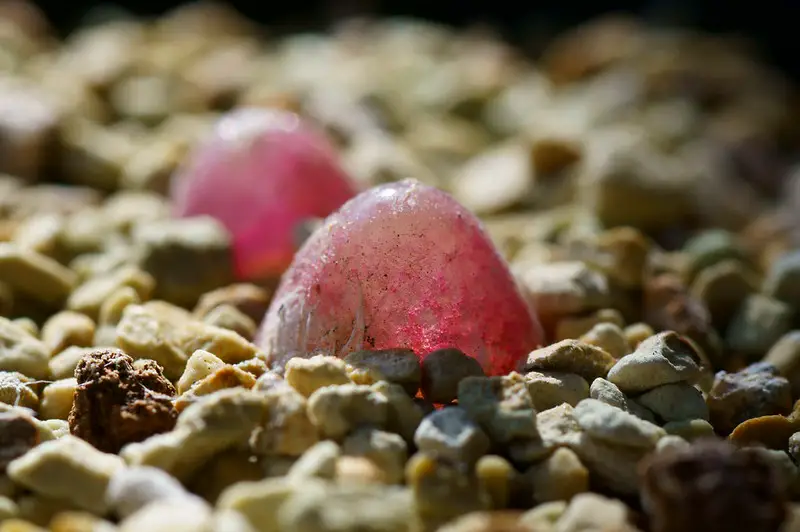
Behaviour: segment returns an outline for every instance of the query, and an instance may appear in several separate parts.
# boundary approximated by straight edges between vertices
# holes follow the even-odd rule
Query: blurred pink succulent
[[[456,347],[478,360],[489,374],[504,374],[516,368],[529,352],[544,341],[539,319],[523,298],[504,260],[500,257],[477,218],[446,193],[410,179],[373,188],[349,201],[310,236],[285,274],[260,329],[258,341],[276,360],[284,362],[292,356],[323,352],[341,355],[363,348],[412,348],[420,357],[440,347]]]
[[[237,274],[243,279],[277,277],[288,267],[296,250],[295,229],[308,218],[325,218],[357,193],[356,189],[340,166],[334,149],[325,136],[292,112],[262,108],[242,108],[228,113],[217,122],[210,137],[196,147],[172,179],[171,194],[175,216],[182,217],[208,215],[218,219],[232,234],[234,245],[234,257]]]

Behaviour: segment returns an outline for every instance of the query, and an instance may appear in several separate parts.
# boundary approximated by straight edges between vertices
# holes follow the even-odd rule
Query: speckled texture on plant
[[[263,323],[259,339],[263,348],[282,357],[322,350],[342,356],[363,347],[374,348],[408,347],[422,356],[438,348],[455,347],[478,359],[488,374],[503,374],[515,369],[528,352],[542,343],[543,337],[537,315],[528,307],[505,263],[484,232],[477,218],[444,192],[410,179],[370,189],[347,203],[310,237],[285,275]]]

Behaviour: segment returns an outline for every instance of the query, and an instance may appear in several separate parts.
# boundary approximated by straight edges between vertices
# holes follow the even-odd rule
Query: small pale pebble
[[[0,317],[0,371],[18,372],[33,379],[48,379],[50,375],[48,363],[49,359],[49,352],[47,348],[42,342],[8,319]]]
[[[100,514],[107,509],[104,494],[112,476],[125,466],[123,460],[115,455],[103,453],[95,449],[89,444],[73,436],[66,436],[44,443],[9,464],[8,473],[11,478],[36,493],[69,501],[81,508]],[[77,491],[74,486],[82,486]]]
[[[599,378],[593,381],[590,387],[590,397],[621,409],[634,415],[644,420],[652,423],[656,422],[655,415],[649,410],[626,396],[617,386],[605,379]]]
[[[589,397],[589,385],[584,378],[576,374],[552,371],[534,372],[524,374],[530,396],[533,401],[534,407],[538,412],[566,403],[574,406],[581,400]]]
[[[567,339],[575,339],[587,333],[595,326],[602,323],[609,323],[623,328],[625,324],[624,318],[618,310],[612,309],[601,309],[587,316],[574,317],[574,316],[566,317],[558,321],[555,327],[555,331],[553,339],[558,342]]]
[[[132,266],[126,266],[89,279],[79,286],[71,293],[67,302],[67,309],[83,313],[93,319],[97,319],[104,302],[120,288],[129,287],[133,289],[141,301],[146,301],[152,294],[155,284],[153,277],[137,268]]]
[[[334,442],[329,440],[325,440],[317,443],[306,451],[292,466],[287,475],[291,479],[301,479],[312,478],[333,479],[336,474],[336,463],[342,452],[340,446]]]
[[[336,357],[320,355],[316,355],[308,359],[297,357],[290,359],[286,364],[285,378],[288,383],[305,397],[309,397],[317,390],[326,386],[348,384],[350,380],[347,375],[345,362]]]
[[[23,249],[13,244],[0,242],[0,278],[14,290],[24,294],[43,304],[50,305],[61,305],[71,293],[77,282],[77,277],[74,272],[50,258],[30,250]]]
[[[140,532],[144,530],[155,532],[190,532],[208,529],[212,518],[212,509],[204,502],[190,499],[180,500],[158,501],[148,505],[130,515],[120,523],[119,532]]]
[[[588,381],[592,381],[599,377],[605,377],[616,361],[610,354],[598,347],[575,340],[564,340],[562,341],[536,350],[530,353],[522,370],[524,374],[531,371],[558,371],[572,373],[579,375]]]
[[[49,350],[51,355],[58,353],[71,346],[88,347],[93,345],[95,330],[95,324],[88,316],[72,311],[63,311],[54,315],[47,320],[41,329],[41,340]]]
[[[80,360],[85,356],[94,352],[96,348],[69,347],[51,358],[48,365],[53,378],[59,380],[72,378]]]
[[[541,462],[531,467],[525,474],[528,481],[532,484],[534,498],[538,503],[562,500],[568,501],[577,494],[589,491],[589,472],[584,466],[576,454],[568,448],[559,448],[552,455]]]
[[[517,272],[522,286],[532,301],[536,301],[537,309],[544,323],[555,322],[565,317],[610,306],[612,299],[608,279],[600,272],[592,269],[583,262],[575,261],[571,262],[557,262],[529,267]]]
[[[475,474],[478,480],[479,487],[487,495],[491,502],[490,505],[492,509],[502,509],[507,507],[514,487],[518,478],[518,474],[515,469],[509,461],[502,457],[497,455],[484,455],[475,464]]]
[[[189,499],[199,501],[198,497],[188,492],[177,479],[160,469],[147,466],[135,466],[121,469],[111,477],[105,496],[108,506],[119,518],[124,519],[152,503]]]
[[[690,443],[681,437],[676,435],[667,435],[660,439],[656,446],[655,452],[659,453],[664,452],[672,452],[686,449],[690,447]]]
[[[414,519],[414,499],[410,490],[394,486],[382,486],[349,484],[332,486],[324,490],[300,490],[283,505],[279,512],[279,530],[298,532],[345,532],[357,530],[378,530],[384,532],[406,532]]]
[[[627,341],[630,348],[635,350],[641,343],[651,336],[655,335],[655,331],[647,323],[638,322],[625,327],[624,332]]]
[[[371,424],[378,427],[386,425],[389,412],[389,405],[386,397],[367,386],[350,384],[326,386],[317,390],[309,397],[307,405],[309,418],[323,436],[336,440],[341,439],[361,424]]]
[[[607,530],[617,532],[632,532],[636,529],[628,523],[630,512],[625,504],[618,500],[610,499],[594,493],[583,493],[575,496],[557,522],[556,527],[556,532],[582,532],[590,530]]]
[[[193,385],[222,368],[225,364],[221,359],[213,354],[203,350],[197,350],[189,357],[182,375],[178,381],[176,387],[179,394],[187,392]]]
[[[529,528],[533,532],[554,532],[556,524],[565,511],[568,505],[567,501],[554,501],[540,504],[525,512],[519,519],[520,524]]]
[[[256,382],[256,378],[251,374],[233,365],[226,364],[222,367],[212,374],[193,384],[192,387],[173,401],[175,409],[179,412],[183,410],[190,404],[196,401],[199,397],[210,394],[222,389],[231,388],[244,388],[249,389],[253,388]]]
[[[692,384],[698,382],[702,374],[701,368],[698,364],[699,356],[694,347],[676,333],[668,331],[653,336],[641,343],[633,353],[620,359],[608,372],[608,380],[616,385],[625,393],[637,393],[646,391],[662,385],[683,381]]]
[[[12,320],[12,323],[17,326],[32,337],[39,339],[40,332],[40,328],[36,322],[30,318],[24,317],[20,317]]]
[[[342,455],[336,460],[336,465],[335,482],[342,484],[385,484],[385,474],[380,469],[377,464],[365,457],[347,456]]]
[[[258,532],[272,532],[281,530],[279,522],[279,513],[282,506],[300,489],[311,491],[324,491],[325,487],[321,480],[311,479],[303,479],[302,483],[292,482],[285,478],[269,478],[259,481],[248,481],[236,483],[225,490],[218,499],[216,506],[218,510],[232,510],[241,513]]]
[[[33,385],[29,382],[32,380],[26,377],[26,376],[16,372],[0,371],[0,403],[33,409],[37,409],[39,405],[39,396],[35,393]]]
[[[203,319],[204,323],[217,327],[233,331],[249,341],[254,339],[257,329],[257,324],[249,317],[232,305],[226,304],[221,304],[210,311]]]
[[[58,419],[67,420],[73,405],[73,397],[77,384],[77,380],[73,377],[52,382],[45,387],[42,396],[42,400],[39,413],[43,419]]]
[[[578,339],[585,343],[599,347],[615,358],[618,359],[632,352],[631,348],[623,330],[618,325],[611,323],[601,323],[596,325],[589,331]]]
[[[408,454],[408,448],[406,443],[399,435],[370,428],[361,428],[350,434],[342,443],[342,454],[350,456],[359,456],[364,457],[376,464],[383,474],[385,484],[398,484],[403,481],[405,473],[405,465]]]
[[[574,412],[575,419],[582,429],[595,438],[614,444],[625,446],[649,448],[653,448],[661,437],[666,434],[662,428],[641,419],[618,408],[594,399],[585,399],[576,406]]]
[[[19,509],[17,505],[13,499],[4,496],[0,496],[0,523],[7,522],[19,514]]]
[[[149,465],[163,469],[182,481],[189,479],[199,468],[215,455],[227,449],[247,444],[254,435],[265,441],[259,444],[267,447],[269,437],[277,438],[272,443],[280,443],[280,438],[292,436],[282,434],[281,430],[253,433],[273,416],[279,417],[284,414],[279,410],[273,413],[273,398],[264,393],[240,388],[233,388],[218,391],[202,398],[185,409],[179,417],[175,429],[169,432],[153,436],[141,442],[128,444],[119,453],[128,465]],[[295,452],[301,452],[315,442],[304,441],[305,447],[296,448]],[[292,415],[286,422],[295,420],[298,416]],[[205,427],[199,432],[196,427]],[[252,441],[254,445],[260,442]]]

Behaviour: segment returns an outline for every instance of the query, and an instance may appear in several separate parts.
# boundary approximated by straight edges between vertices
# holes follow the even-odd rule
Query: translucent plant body
[[[237,274],[244,279],[276,277],[288,267],[296,250],[295,231],[305,219],[326,217],[355,195],[356,190],[340,166],[333,148],[323,134],[302,121],[299,116],[287,111],[257,108],[242,108],[228,113],[219,120],[209,138],[198,146],[174,176],[171,185],[171,195],[175,215],[181,217],[208,215],[217,219],[227,227],[233,237]]]
[[[265,318],[258,339],[263,348],[282,361],[293,355],[323,352],[343,356],[356,349],[410,348],[422,356],[438,348],[456,347],[478,360],[489,374],[504,374],[514,369],[529,352],[544,340],[538,318],[526,303],[506,265],[483,230],[478,219],[446,193],[411,179],[370,189],[349,201],[310,236],[285,274]]]

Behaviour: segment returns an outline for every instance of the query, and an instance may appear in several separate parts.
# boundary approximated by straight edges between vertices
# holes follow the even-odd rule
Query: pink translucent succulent
[[[456,347],[478,360],[489,374],[504,374],[518,367],[519,362],[544,339],[537,316],[523,298],[507,266],[483,230],[478,219],[446,193],[410,179],[373,188],[353,198],[316,230],[301,248],[283,278],[259,332],[258,342],[279,361],[320,351],[341,356],[361,348],[410,348],[422,356],[438,348]]]
[[[232,233],[236,269],[240,278],[248,279],[278,276],[288,267],[296,250],[295,230],[305,219],[326,217],[355,195],[356,189],[340,166],[335,151],[323,134],[306,123],[296,114],[281,110],[258,108],[242,108],[228,113],[217,122],[210,137],[196,148],[172,179],[171,196],[175,215],[181,217],[208,215],[218,219]]]

